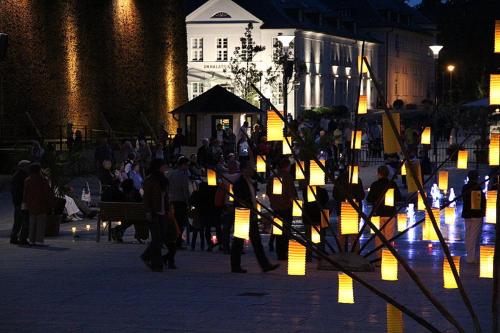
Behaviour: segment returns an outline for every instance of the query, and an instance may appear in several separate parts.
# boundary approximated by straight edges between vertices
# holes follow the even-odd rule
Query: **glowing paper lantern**
[[[234,237],[247,240],[249,239],[249,232],[250,214],[250,210],[245,208],[241,208],[237,207],[236,209],[235,207],[234,228]]]
[[[307,202],[315,202],[316,200],[315,193],[316,195],[316,190],[315,186],[308,186],[307,193]]]
[[[358,56],[358,73],[363,74],[368,73],[368,69],[362,56]]]
[[[438,188],[446,193],[448,188],[448,171],[439,171],[438,178]]]
[[[402,163],[401,168],[401,174],[402,176],[406,176],[407,174],[406,167],[406,163]]]
[[[323,170],[318,164],[315,160],[311,160],[310,163],[310,171],[309,184],[312,185],[325,185],[325,174]]]
[[[458,150],[457,168],[458,169],[467,169],[468,159],[468,151],[466,150],[460,150],[459,152]]]
[[[498,193],[494,190],[492,190],[487,192],[486,209],[486,222],[489,223],[496,224],[496,205]]]
[[[356,131],[352,131],[351,134],[351,149],[361,150],[362,131],[358,130]]]
[[[404,213],[399,213],[401,214],[397,214],[397,228],[398,232],[402,232],[406,230],[407,226],[407,215]]]
[[[271,192],[275,195],[281,195],[282,193],[282,184],[281,180],[277,177],[273,178],[273,192]]]
[[[401,148],[397,139],[397,137],[392,128],[390,124],[390,118],[384,113],[382,118],[383,122],[383,138],[384,152],[388,154],[397,153],[401,153]],[[397,133],[400,133],[400,113],[391,113],[390,117],[392,118],[396,125]]]
[[[316,226],[311,225],[311,239],[312,243],[317,244],[321,242],[321,239],[320,234],[316,228],[314,227]]]
[[[471,191],[470,196],[471,194],[471,209],[476,210],[480,210],[481,208],[481,191]]]
[[[291,137],[287,136],[289,137],[284,137],[282,145],[282,154],[285,155],[291,155],[292,153],[291,147],[292,143],[292,141]]]
[[[256,165],[257,172],[266,172],[266,163],[264,157],[262,155],[258,155],[257,154]]]
[[[358,213],[350,203],[345,201],[341,203],[341,235],[357,234],[359,230],[359,226],[358,225],[359,221],[359,217]]]
[[[329,226],[330,211],[328,209],[324,209],[322,210],[321,219],[321,228],[328,228]]]
[[[445,207],[444,211],[445,217],[445,224],[449,225],[453,225],[455,222],[455,207]]]
[[[301,200],[294,200],[293,203],[292,216],[295,217],[302,217],[302,213],[303,201]]]
[[[73,235],[77,233],[76,232],[77,228],[75,227],[73,227],[71,228]]]
[[[404,333],[403,315],[401,311],[394,306],[388,303],[387,302],[386,310],[387,332],[388,333]]]
[[[426,209],[425,206],[424,200],[420,194],[420,191],[417,196],[418,196],[417,201],[417,210],[422,211]]]
[[[490,89],[489,104],[492,105],[500,105],[500,74],[491,74],[490,77]]]
[[[407,181],[408,193],[411,193],[419,191],[418,190],[417,184],[414,177],[416,176],[420,184],[422,184],[422,177],[420,164],[421,163],[417,160],[413,161],[408,161],[406,170],[407,172]]]
[[[371,219],[372,224],[378,229],[380,229],[380,216],[372,216]],[[373,228],[370,228],[370,234],[375,234],[375,230],[374,232]]]
[[[381,275],[382,280],[390,281],[394,281],[398,280],[398,264],[397,260],[393,255],[388,249],[383,249],[382,252]]]
[[[348,168],[349,174],[348,172],[349,182],[352,184],[358,184],[359,180],[359,166],[355,165],[349,165]]]
[[[275,112],[271,110],[267,112],[267,140],[270,141],[283,141],[283,136],[284,138],[283,131],[284,123],[280,116]]]
[[[480,278],[493,278],[493,271],[494,265],[493,267],[494,255],[494,246],[487,245],[484,245],[480,246]]]
[[[426,210],[425,217],[425,219],[423,227],[422,238],[422,240],[427,241],[438,241],[439,239],[436,231],[432,223],[431,217],[429,215]],[[440,210],[433,207],[432,212],[432,213],[437,223],[437,224],[439,228],[440,214]]]
[[[301,276],[305,275],[306,265],[306,249],[303,245],[298,242],[294,240],[289,240],[288,253],[288,272],[287,270],[288,275],[296,275]]]
[[[217,186],[217,178],[215,170],[211,169],[207,169],[207,181],[209,186]]]
[[[384,201],[385,206],[388,206],[393,207],[394,205],[394,188],[388,188],[385,194],[385,203]]]
[[[455,279],[450,265],[447,259],[445,258],[444,257],[443,264],[443,272],[444,288],[447,289],[454,289],[458,288],[457,284]],[[460,256],[453,256],[452,258],[457,271],[458,275],[460,275]]]
[[[500,20],[496,20],[495,22],[495,26],[494,43],[494,52],[496,53],[500,53]]]
[[[280,219],[276,217],[274,219],[273,228],[273,232],[272,230],[273,235],[282,235],[283,233],[282,234],[283,221]]]
[[[431,143],[431,128],[429,127],[425,127],[421,135],[421,144],[424,145],[430,145]]]
[[[338,303],[354,304],[353,286],[353,282],[351,277],[345,274],[346,273],[339,272],[338,275]]]
[[[231,184],[229,184],[229,193],[228,198],[229,202],[234,202],[234,196],[233,185]]]
[[[261,213],[262,209],[261,205],[259,204],[261,203],[256,203],[256,210],[260,213]],[[261,219],[261,215],[262,214],[257,214],[257,219],[261,220],[259,219]]]
[[[367,114],[368,106],[367,96],[365,95],[360,95],[359,98],[358,111],[358,115],[365,114]]]
[[[298,180],[304,180],[305,178],[304,172],[305,170],[305,163],[302,161],[297,161],[295,168],[295,179]]]
[[[490,134],[489,153],[489,165],[492,166],[499,166],[500,164],[500,133],[492,133]]]

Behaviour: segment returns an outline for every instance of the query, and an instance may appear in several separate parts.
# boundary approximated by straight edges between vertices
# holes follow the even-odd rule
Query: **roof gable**
[[[261,20],[251,13],[231,0],[209,0],[192,12],[186,16],[186,23],[220,22],[222,23],[241,22],[263,23]]]

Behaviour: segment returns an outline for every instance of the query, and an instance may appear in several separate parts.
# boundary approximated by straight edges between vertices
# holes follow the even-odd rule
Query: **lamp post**
[[[283,49],[282,59],[283,71],[283,110],[285,119],[287,119],[288,113],[288,83],[291,78],[293,74],[294,66],[293,54],[290,54],[289,49],[290,49],[290,45],[294,40],[295,36],[289,36],[280,34],[277,38],[282,45]]]
[[[438,111],[438,90],[437,86],[438,78],[438,66],[439,54],[441,50],[444,47],[441,45],[431,45],[429,47],[432,52],[434,60],[434,70],[435,74],[434,91],[434,105],[433,116],[437,116],[436,115]],[[434,137],[434,146],[434,162],[437,167],[437,134],[435,130]]]
[[[455,67],[455,66],[451,64],[447,66],[447,71],[448,71],[450,76],[449,87],[449,96],[450,104],[452,104],[453,100],[452,91],[453,93],[453,88],[452,84],[453,80],[453,74]]]

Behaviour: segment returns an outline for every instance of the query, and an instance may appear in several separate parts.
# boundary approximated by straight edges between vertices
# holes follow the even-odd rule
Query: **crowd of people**
[[[296,162],[293,157],[282,156],[282,142],[268,142],[265,131],[259,123],[251,127],[245,122],[237,133],[218,125],[214,137],[204,139],[196,154],[183,156],[184,137],[180,128],[170,146],[161,141],[151,146],[140,136],[135,140],[124,140],[118,149],[111,146],[106,138],[100,139],[94,154],[101,188],[101,202],[143,202],[147,212],[146,226],[140,221],[126,221],[112,229],[112,239],[121,243],[126,230],[134,224],[136,240],[142,243],[149,238],[150,242],[140,258],[154,271],[160,271],[164,268],[176,269],[175,255],[177,251],[188,248],[212,251],[216,249],[230,256],[231,272],[246,273],[241,263],[244,240],[231,236],[234,222],[234,211],[236,207],[258,208],[256,199],[259,184],[264,186],[274,215],[284,222],[282,235],[272,235],[268,245],[270,251],[275,251],[277,261],[286,260],[288,255],[288,242],[291,232],[293,200],[307,196],[307,183],[299,180],[298,189],[292,177]],[[330,195],[334,202],[333,209],[340,217],[340,203],[345,201],[347,191],[359,204],[363,201],[376,206],[375,215],[380,216],[382,233],[389,239],[395,232],[395,219],[389,219],[396,213],[396,207],[378,204],[389,188],[394,189],[396,203],[402,201],[403,197],[396,182],[400,160],[399,156],[385,155],[386,163],[377,169],[378,180],[372,183],[366,195],[361,177],[357,184],[351,184],[346,166],[351,137],[352,125],[347,121],[337,122],[327,119],[316,122],[299,119],[290,121],[290,127],[299,133],[306,146],[295,145],[294,154],[305,161],[315,157],[324,161],[334,180],[331,195],[323,187],[317,187],[316,202],[304,202],[302,218],[307,236],[311,237],[311,226],[320,226],[322,210],[329,207]],[[44,217],[55,207],[56,200],[47,179],[40,173],[40,164],[21,161],[13,180],[13,197],[15,212],[11,243],[27,243],[27,229],[31,245],[43,242]],[[279,267],[268,259],[260,237],[259,216],[251,212],[249,238],[260,266],[265,273]],[[484,206],[476,212],[464,198],[463,216],[466,221],[466,240],[476,248],[478,237],[478,222],[484,215]],[[428,158],[418,148],[419,131],[412,126],[404,132],[405,143],[414,154],[412,158],[420,158],[423,174],[429,174],[432,167]],[[383,153],[381,127],[376,121],[367,125],[365,141],[369,142],[371,154]],[[265,172],[257,173],[255,168],[257,155],[265,156],[268,167]],[[218,181],[217,186],[208,186],[207,169],[216,170]],[[282,194],[273,194],[273,177],[279,177],[282,182]],[[339,236],[341,247],[347,247],[348,239]],[[475,175],[469,173],[470,187],[474,187]],[[476,260],[474,251],[470,250],[471,262]],[[25,215],[29,216],[29,227],[24,227],[26,219]],[[162,256],[164,246],[169,252]],[[38,193],[47,193],[42,199]],[[376,247],[382,243],[376,238]],[[324,230],[321,237],[325,239]]]

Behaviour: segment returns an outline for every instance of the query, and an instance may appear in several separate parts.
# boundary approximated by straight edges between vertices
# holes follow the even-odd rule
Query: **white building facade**
[[[279,110],[283,109],[283,99],[288,97],[288,112],[294,117],[299,116],[303,111],[320,107],[329,107],[343,105],[353,110],[356,100],[359,78],[358,63],[363,44],[361,39],[340,36],[316,29],[305,29],[293,23],[276,27],[231,0],[209,0],[186,16],[188,52],[188,90],[190,99],[194,98],[215,85],[219,84],[231,90],[232,82],[229,64],[236,47],[241,47],[245,29],[249,23],[253,24],[253,40],[256,45],[264,46],[265,50],[256,54],[253,60],[259,70],[265,73],[259,88],[262,92]],[[272,87],[265,84],[266,70],[274,66],[275,46],[279,35],[294,36],[294,54],[296,61],[304,65],[295,82],[290,82],[288,92],[284,94],[281,83]],[[368,73],[363,73],[361,83],[361,93],[367,95],[369,108],[375,108],[376,100],[373,85]],[[364,54],[376,72],[378,44],[373,41],[364,41]],[[260,101],[250,101],[257,105]]]

